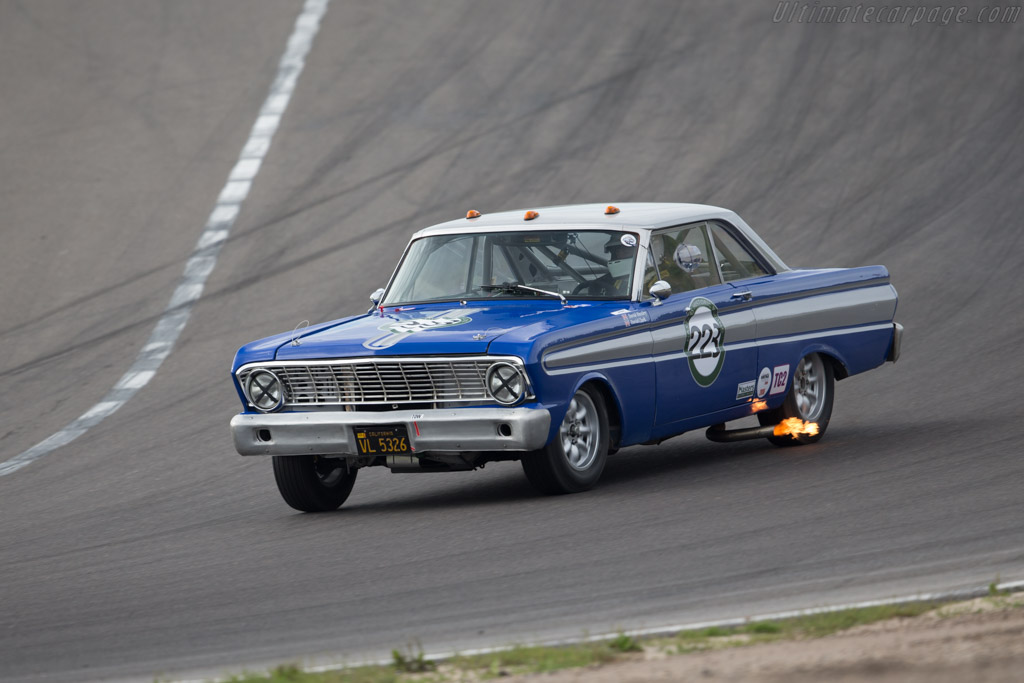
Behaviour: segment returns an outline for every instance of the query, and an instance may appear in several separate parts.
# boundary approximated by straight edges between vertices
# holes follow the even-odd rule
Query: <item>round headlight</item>
[[[521,401],[526,393],[526,380],[520,369],[511,363],[503,362],[497,362],[490,366],[486,374],[486,380],[488,391],[497,402],[503,405],[513,405]]]
[[[245,385],[245,392],[251,404],[260,412],[274,412],[283,406],[285,397],[283,385],[279,378],[271,371],[263,369],[259,369],[252,372],[247,379]]]

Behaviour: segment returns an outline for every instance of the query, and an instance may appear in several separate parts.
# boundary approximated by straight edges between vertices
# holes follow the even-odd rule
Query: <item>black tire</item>
[[[593,488],[601,476],[606,463],[609,447],[609,422],[606,407],[600,393],[584,385],[574,396],[556,436],[546,447],[522,457],[522,466],[529,481],[539,492],[550,495],[581,492]]]
[[[273,467],[276,483],[285,502],[294,509],[305,512],[322,512],[336,510],[345,502],[351,492],[358,470],[348,468],[343,459],[313,455],[308,456],[273,456]]]
[[[824,435],[832,415],[834,396],[834,371],[831,361],[816,353],[812,353],[801,359],[794,370],[790,388],[782,405],[777,409],[758,413],[759,423],[764,426],[778,424],[787,418],[796,417],[808,422],[818,423],[818,431],[817,435],[781,436],[771,436],[767,437],[772,444],[782,447],[798,446],[818,442]],[[807,399],[811,395],[815,396],[814,400]]]

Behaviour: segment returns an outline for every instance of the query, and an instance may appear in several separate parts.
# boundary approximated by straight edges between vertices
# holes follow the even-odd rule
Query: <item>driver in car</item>
[[[628,297],[634,259],[636,251],[636,238],[630,234],[612,236],[603,247],[608,256],[607,266],[608,271],[588,284],[586,289],[587,295],[592,296]]]

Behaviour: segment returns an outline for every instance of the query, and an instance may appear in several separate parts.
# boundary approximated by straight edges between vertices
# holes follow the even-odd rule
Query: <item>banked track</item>
[[[331,4],[286,115],[187,328],[153,380],[116,413],[69,445],[0,480],[0,679],[77,680],[219,670],[308,655],[373,657],[414,638],[435,650],[725,617],[1024,578],[1023,471],[1016,431],[1022,381],[1021,180],[1024,175],[1024,25],[819,25],[773,23],[774,4],[466,2]],[[900,363],[841,383],[828,438],[815,447],[782,452],[758,443],[715,445],[695,434],[615,456],[597,491],[563,498],[536,498],[516,465],[496,465],[478,473],[419,477],[366,471],[340,513],[303,517],[280,503],[267,462],[234,456],[225,427],[237,404],[226,370],[237,345],[272,332],[365,309],[367,293],[384,282],[412,229],[463,213],[571,202],[701,201],[735,208],[793,265],[888,265],[908,336]],[[1,1],[0,177],[4,182],[0,297],[0,460],[10,459],[66,425],[101,399],[130,365],[162,312],[259,111],[301,5],[297,2],[151,3],[122,1],[78,6]]]

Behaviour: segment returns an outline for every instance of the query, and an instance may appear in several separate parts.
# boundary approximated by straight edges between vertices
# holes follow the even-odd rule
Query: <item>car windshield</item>
[[[410,245],[383,303],[389,305],[451,300],[534,297],[603,299],[629,299],[638,241],[636,234],[616,231],[546,230],[542,231],[472,233],[438,235],[421,238]]]

